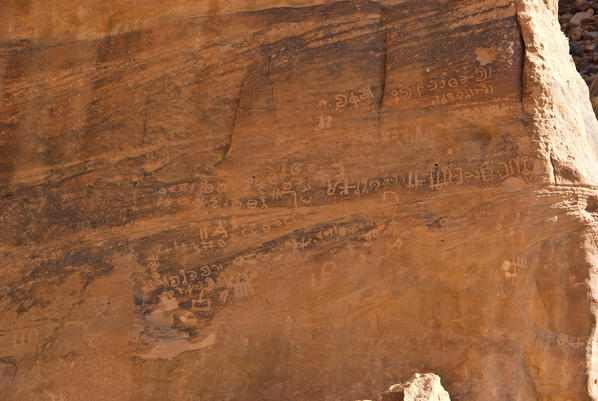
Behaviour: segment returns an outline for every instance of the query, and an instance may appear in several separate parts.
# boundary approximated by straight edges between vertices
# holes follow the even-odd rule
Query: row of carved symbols
[[[321,110],[321,114],[317,116],[316,120],[315,131],[321,131],[327,129],[332,128],[333,120],[332,114],[330,112],[338,113],[338,112],[355,110],[364,105],[371,106],[374,100],[374,96],[372,92],[371,86],[365,87],[349,91],[345,93],[338,93],[334,95],[334,100],[326,99],[322,99],[318,102],[318,106]]]
[[[494,94],[494,88],[486,82],[493,79],[493,71],[491,66],[486,67],[477,67],[472,70],[454,74],[448,78],[437,78],[424,81],[409,85],[400,86],[392,90],[391,94],[397,104],[408,101],[431,96],[435,98],[431,105],[445,104],[452,101],[456,101],[469,100],[477,96],[484,94]]]
[[[197,254],[218,250],[225,248],[232,243],[240,241],[244,239],[268,234],[278,229],[298,223],[295,215],[289,215],[271,218],[263,221],[239,225],[234,227],[223,219],[219,219],[215,222],[207,222],[193,223],[193,227],[198,236],[192,238],[172,241],[159,246],[153,258],[156,260],[161,256],[170,254],[174,252],[183,253],[191,252]]]
[[[277,207],[297,208],[310,205],[322,195],[359,198],[392,186],[421,190],[427,189],[441,190],[450,186],[474,182],[489,183],[511,177],[519,177],[529,181],[533,174],[533,160],[526,156],[520,156],[502,161],[487,161],[472,165],[460,165],[453,163],[442,165],[437,163],[432,167],[420,170],[415,169],[391,172],[377,177],[357,177],[349,175],[342,162],[338,161],[322,166],[311,163],[295,162],[289,163],[285,161],[263,177],[253,176],[250,183],[252,189],[257,194],[253,199],[230,199],[227,194],[217,191],[225,189],[217,184],[205,183],[198,187],[202,190],[191,203],[198,208],[221,209],[269,209],[272,204]],[[219,244],[207,242],[200,247],[207,250],[222,247],[227,236],[225,234]],[[325,187],[325,193],[321,192]]]
[[[485,162],[472,168],[453,166],[436,166],[425,172],[414,170],[403,173],[397,172],[381,177],[374,178],[366,177],[358,179],[349,178],[343,168],[339,168],[337,174],[324,176],[327,183],[326,196],[351,196],[357,198],[364,196],[371,192],[376,192],[382,189],[388,190],[388,186],[396,186],[419,190],[429,189],[436,190],[441,190],[453,185],[462,185],[468,182],[476,182],[489,183],[511,177],[520,177],[528,180],[532,175],[534,166],[530,166],[530,160],[526,155],[505,161],[497,162]]]

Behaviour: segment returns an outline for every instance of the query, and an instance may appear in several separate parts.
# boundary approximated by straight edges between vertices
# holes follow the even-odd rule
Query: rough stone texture
[[[570,57],[566,56],[569,46],[567,39],[561,34],[557,20],[558,6],[557,2],[549,2],[549,6],[539,6],[537,0],[519,0],[518,5],[518,14],[525,47],[525,58],[523,70],[524,94],[522,100],[526,120],[532,128],[532,137],[539,145],[540,158],[550,161],[551,181],[559,184],[596,183],[598,179],[596,161],[598,157],[598,124],[590,103],[588,88],[572,65]]]
[[[424,370],[438,373],[453,400],[588,400],[597,398],[595,321],[598,256],[596,220],[598,209],[597,125],[588,98],[588,89],[574,67],[557,20],[556,0],[278,1],[62,1],[50,8],[45,1],[0,1],[0,399],[10,401],[49,400],[57,401],[328,400],[364,398]]]
[[[377,401],[450,401],[450,396],[442,386],[440,378],[436,375],[432,373],[419,374],[417,373],[407,382],[391,386],[389,389],[378,397]]]
[[[570,44],[570,52],[578,70],[590,88],[590,100],[592,104],[595,115],[598,115],[598,75],[595,74],[598,72],[598,15],[595,15],[598,8],[598,1],[594,0],[559,0],[559,22],[564,33],[568,36]]]
[[[559,0],[559,20],[562,30],[569,39],[570,43],[570,52],[581,75],[589,86],[598,72],[598,0]]]

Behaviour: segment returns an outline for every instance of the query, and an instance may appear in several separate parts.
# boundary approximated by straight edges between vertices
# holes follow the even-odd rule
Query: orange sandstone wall
[[[558,25],[556,1],[517,0],[343,1],[168,2],[144,1],[41,2],[9,0],[0,4],[0,341],[0,399],[11,401],[355,400],[372,396],[418,372],[436,372],[453,400],[591,400],[595,393],[594,353],[595,301],[598,126]]]

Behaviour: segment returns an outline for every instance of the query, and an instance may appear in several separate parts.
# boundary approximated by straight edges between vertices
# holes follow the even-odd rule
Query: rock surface
[[[596,309],[598,261],[598,127],[585,85],[568,54],[570,46],[559,28],[557,2],[541,0],[327,1],[322,0],[88,1],[63,0],[53,8],[38,0],[0,2],[0,378],[0,399],[10,401],[182,401],[331,400],[364,398],[420,371],[436,371],[454,400],[589,400],[597,398]]]
[[[596,76],[592,82],[590,88],[590,100],[595,114],[598,116],[598,76]]]
[[[391,386],[388,390],[379,396],[377,401],[450,401],[450,396],[442,386],[440,378],[436,375],[432,373],[418,374],[417,372],[410,380],[404,383]]]
[[[598,0],[559,0],[559,21],[563,31],[570,41],[570,52],[579,71],[588,85],[589,86],[598,72]]]

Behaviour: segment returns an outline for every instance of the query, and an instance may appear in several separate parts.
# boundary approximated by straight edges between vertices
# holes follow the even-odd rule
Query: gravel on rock
[[[578,70],[588,85],[590,86],[598,72],[598,0],[559,0],[559,20],[562,30],[569,39],[570,43],[570,51]]]

